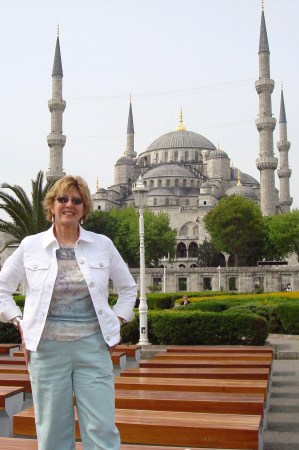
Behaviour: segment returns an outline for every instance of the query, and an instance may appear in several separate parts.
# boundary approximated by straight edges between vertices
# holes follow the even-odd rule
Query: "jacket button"
[[[103,312],[102,308],[101,310],[100,308],[98,311],[98,314],[102,314]]]
[[[84,259],[82,257],[79,262],[81,263],[79,264],[84,264]]]
[[[33,264],[32,268],[33,266],[33,269],[37,269],[38,268],[38,264],[34,263],[36,264]]]
[[[106,339],[109,343],[110,340],[110,336],[107,336]]]
[[[103,263],[99,263],[99,265],[102,269],[104,266],[104,264]]]
[[[89,284],[90,287],[94,287],[94,282],[92,280]]]

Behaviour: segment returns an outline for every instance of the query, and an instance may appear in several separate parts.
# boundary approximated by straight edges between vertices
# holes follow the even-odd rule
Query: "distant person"
[[[189,304],[191,302],[189,301],[187,296],[185,296],[184,295],[182,304],[185,305]]]
[[[292,290],[291,285],[292,284],[288,283],[286,289],[287,292],[291,292]]]
[[[84,449],[120,450],[120,436],[115,424],[114,374],[110,354],[120,341],[120,328],[122,323],[131,321],[134,317],[133,309],[137,293],[136,284],[125,263],[111,241],[106,236],[86,231],[80,226],[93,208],[89,188],[81,177],[65,176],[57,181],[46,194],[44,205],[46,218],[52,225],[47,231],[25,238],[14,253],[6,261],[0,273],[0,320],[5,323],[10,322],[20,331],[23,349],[30,376],[39,450],[60,450],[75,449],[75,431],[73,395],[75,395],[81,437]],[[13,299],[13,294],[22,278],[25,278],[26,294],[24,317]],[[108,303],[108,291],[109,279],[111,279],[118,294],[117,304],[111,309]]]

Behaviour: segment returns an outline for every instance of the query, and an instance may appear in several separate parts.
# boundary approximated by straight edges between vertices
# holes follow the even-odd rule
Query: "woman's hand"
[[[20,333],[22,341],[21,347],[24,354],[26,365],[28,365],[30,358],[30,351],[26,349],[25,342],[23,336],[22,328],[21,327],[19,323],[18,329]]]

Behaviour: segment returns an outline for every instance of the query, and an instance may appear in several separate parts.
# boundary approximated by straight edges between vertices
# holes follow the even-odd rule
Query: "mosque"
[[[259,75],[255,85],[259,101],[259,108],[256,126],[259,137],[259,152],[255,163],[260,173],[260,181],[232,166],[229,155],[202,135],[186,129],[183,122],[183,114],[181,110],[177,128],[159,137],[138,155],[134,148],[134,127],[132,103],[129,104],[127,131],[127,144],[125,152],[116,162],[114,168],[114,184],[106,189],[99,187],[93,195],[94,209],[107,210],[134,205],[133,185],[141,177],[148,190],[147,201],[147,208],[156,213],[162,211],[168,214],[171,227],[177,229],[176,267],[194,267],[196,251],[198,247],[208,235],[204,228],[203,219],[206,213],[217,204],[224,195],[240,195],[257,203],[261,208],[263,215],[268,216],[290,211],[292,200],[290,193],[290,180],[291,172],[288,161],[290,143],[287,139],[287,124],[283,92],[282,90],[279,120],[279,141],[277,145],[279,158],[274,157],[273,133],[277,122],[272,113],[271,97],[274,87],[274,82],[270,77],[270,55],[264,11],[262,10],[261,19],[258,56],[259,60]],[[60,50],[59,34],[56,45],[52,76],[52,98],[48,104],[51,115],[51,131],[47,138],[50,149],[50,159],[47,179],[57,179],[63,176],[63,149],[67,138],[62,133],[62,117],[66,104],[62,96],[62,84],[63,74]],[[275,186],[275,173],[276,169],[279,180],[279,191]]]

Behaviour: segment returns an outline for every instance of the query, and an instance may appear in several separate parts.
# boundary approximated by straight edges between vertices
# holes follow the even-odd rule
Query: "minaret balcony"
[[[268,169],[275,170],[277,167],[278,163],[278,159],[274,157],[270,156],[266,156],[268,157],[261,157],[257,159],[256,160],[256,165],[259,171],[263,170]]]
[[[279,151],[279,152],[284,151],[288,151],[290,149],[291,143],[288,141],[281,141],[277,142],[277,147]]]
[[[66,140],[66,136],[62,134],[56,133],[53,132],[48,135],[47,138],[48,145],[51,147],[59,146],[63,147],[65,144]]]
[[[48,101],[48,107],[50,111],[51,112],[55,111],[59,111],[63,112],[65,110],[66,106],[66,101],[65,101],[61,99],[52,99]]]
[[[270,94],[273,92],[275,84],[274,80],[271,80],[273,79],[262,77],[264,78],[261,78],[255,82],[255,87],[258,94],[264,93],[268,93]]]
[[[255,122],[256,124],[257,129],[259,132],[265,130],[270,130],[271,132],[275,129],[276,123],[276,119],[273,117],[267,116],[263,116],[265,117],[258,117]]]
[[[281,168],[277,170],[277,174],[279,178],[289,178],[291,177],[292,171],[291,169],[282,167],[283,168]]]
[[[291,206],[293,202],[293,198],[291,197],[287,198],[289,199],[284,199],[279,201],[279,205],[284,206]]]

